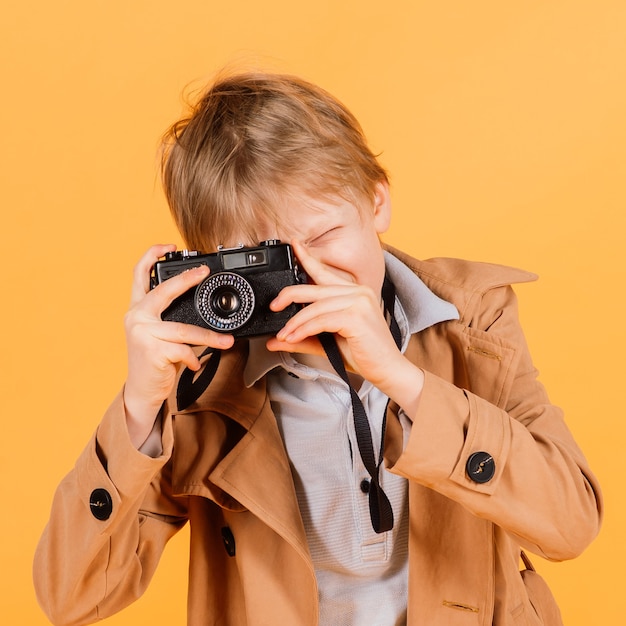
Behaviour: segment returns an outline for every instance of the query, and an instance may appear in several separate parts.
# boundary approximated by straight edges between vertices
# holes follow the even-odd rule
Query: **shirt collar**
[[[407,318],[409,333],[413,334],[421,331],[440,322],[459,319],[459,314],[455,305],[434,294],[414,272],[401,261],[390,253],[385,251],[385,261],[387,273],[396,290],[396,297]]]
[[[410,335],[421,331],[440,322],[459,319],[459,313],[454,305],[433,293],[413,271],[391,253],[384,251],[385,264],[387,273],[396,290],[396,304],[395,315],[402,333],[402,350],[406,349]],[[298,374],[313,378],[317,375],[312,373],[310,368],[300,366],[290,353],[282,352],[270,352],[265,347],[266,337],[250,338],[249,356],[244,371],[244,382],[247,387],[251,386],[275,367],[281,366],[288,371],[298,370]]]

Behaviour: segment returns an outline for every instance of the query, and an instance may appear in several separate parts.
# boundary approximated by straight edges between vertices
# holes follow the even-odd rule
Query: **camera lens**
[[[255,302],[254,293],[249,283],[240,275],[228,272],[220,272],[210,276],[197,287],[195,298],[195,306],[199,314],[211,329],[221,332],[231,332],[243,326],[250,318],[254,310]]]
[[[224,287],[224,288],[214,290],[212,297],[212,308],[218,313],[226,317],[232,316],[234,314],[239,310],[241,303],[239,295],[229,287]]]

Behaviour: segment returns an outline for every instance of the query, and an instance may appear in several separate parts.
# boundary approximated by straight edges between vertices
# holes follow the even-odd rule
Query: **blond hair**
[[[315,199],[341,199],[372,207],[376,185],[389,178],[367,145],[362,129],[356,119],[338,100],[322,89],[299,78],[281,74],[246,72],[220,78],[210,85],[185,117],[172,125],[163,138],[162,175],[166,196],[176,223],[189,248],[209,251],[241,234],[254,244],[259,223],[280,224],[283,203],[304,196]]]

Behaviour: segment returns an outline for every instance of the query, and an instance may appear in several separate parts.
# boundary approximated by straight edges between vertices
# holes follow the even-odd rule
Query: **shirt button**
[[[466,464],[466,471],[470,479],[475,482],[480,484],[488,482],[494,476],[495,470],[495,462],[492,456],[486,452],[480,451],[470,455]]]
[[[101,521],[105,521],[111,516],[113,505],[112,499],[108,491],[99,487],[91,493],[89,503],[91,512],[95,518]]]
[[[367,479],[363,479],[360,484],[360,490],[365,494],[369,493],[370,489],[370,481]]]

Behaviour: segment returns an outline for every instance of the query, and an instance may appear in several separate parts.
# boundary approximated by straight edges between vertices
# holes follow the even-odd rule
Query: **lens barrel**
[[[219,332],[232,332],[240,328],[247,323],[254,311],[255,305],[255,295],[250,283],[241,276],[231,272],[219,272],[210,276],[197,287],[195,295],[195,305],[197,312],[210,328]]]

